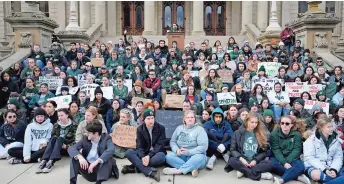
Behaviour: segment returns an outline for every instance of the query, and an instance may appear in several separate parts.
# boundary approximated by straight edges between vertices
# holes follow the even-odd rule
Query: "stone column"
[[[271,1],[271,13],[269,25],[266,29],[266,32],[281,32],[281,28],[279,24],[278,25],[277,10],[277,5],[276,1]]]
[[[153,35],[154,33],[155,21],[155,2],[153,1],[145,1],[144,4],[144,28],[143,35]]]
[[[101,23],[102,24],[101,31],[103,35],[106,31],[106,21],[105,23],[106,19],[105,2],[103,1],[96,1],[95,4],[95,23],[97,24]]]
[[[91,19],[90,14],[91,16],[90,11],[91,13],[90,6],[91,5],[90,1],[80,1],[80,25],[81,31],[85,31],[91,27]]]
[[[78,24],[77,13],[76,7],[77,1],[71,1],[70,4],[70,12],[69,23],[67,27],[66,26],[66,31],[80,31],[80,28]]]
[[[193,1],[193,28],[192,35],[195,36],[205,36],[204,28],[203,9],[203,1]]]
[[[266,28],[268,24],[268,2],[266,1],[258,1],[257,16],[257,26],[260,31],[265,31]]]
[[[252,18],[253,6],[253,2],[251,1],[243,1],[242,4],[242,23],[241,34],[245,34],[246,32],[246,27],[244,27],[248,24],[251,24],[253,19]],[[260,11],[259,8],[258,11]]]

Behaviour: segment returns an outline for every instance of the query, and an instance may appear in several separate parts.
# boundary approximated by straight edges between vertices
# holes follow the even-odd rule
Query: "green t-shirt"
[[[247,159],[248,162],[250,162],[252,161],[254,156],[257,152],[258,148],[258,143],[255,135],[254,132],[246,132],[245,135],[245,139],[243,147],[244,155]]]

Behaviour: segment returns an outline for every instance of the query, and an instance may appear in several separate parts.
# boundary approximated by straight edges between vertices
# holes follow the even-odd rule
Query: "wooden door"
[[[184,32],[185,28],[185,2],[181,1],[176,2],[174,1],[163,1],[163,5],[162,10],[163,10],[162,27],[162,31],[163,35],[166,35],[167,30],[169,30],[172,26],[173,23],[176,23],[178,26],[180,31]]]
[[[222,36],[226,35],[226,13],[225,9],[226,5],[226,2],[222,1],[205,1],[204,4],[204,30],[207,36],[208,35],[218,36]]]
[[[128,2],[130,1],[123,1],[122,4],[122,34],[126,29],[127,31],[127,35],[142,35],[142,33],[144,29],[144,2],[142,1]]]

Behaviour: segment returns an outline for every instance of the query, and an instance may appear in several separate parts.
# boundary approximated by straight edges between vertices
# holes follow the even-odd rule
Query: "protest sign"
[[[230,70],[218,70],[217,72],[221,78],[222,82],[225,83],[233,83],[233,72]]]
[[[82,74],[78,74],[77,79],[78,84],[79,86],[83,86],[83,85],[87,84],[86,75]]]
[[[144,105],[145,104],[150,102],[153,100],[150,99],[138,97],[133,97],[131,103],[132,107],[135,107],[137,102],[140,101],[142,101]]]
[[[165,127],[166,138],[171,138],[173,133],[178,126],[183,124],[183,113],[182,111],[168,110],[157,110],[156,112],[155,121]]]
[[[195,77],[199,77],[199,71],[191,71],[189,72],[190,76]]]
[[[128,92],[129,94],[132,90],[133,86],[132,82],[133,83],[132,79],[125,79],[124,81],[124,85],[128,87]]]
[[[316,99],[316,95],[318,92],[319,91],[323,89],[323,85],[321,84],[316,84],[312,85],[307,85],[306,90],[308,92],[309,92],[312,98],[312,99]],[[326,87],[325,85],[324,88]]]
[[[111,86],[107,87],[101,87],[101,89],[103,92],[103,97],[107,99],[113,99],[113,87]],[[90,100],[93,101],[95,96],[94,94],[95,88],[91,88],[90,91]]]
[[[69,94],[74,95],[75,95],[79,88],[79,86],[74,87],[70,87],[66,86],[69,88]],[[63,86],[60,86],[56,89],[56,93],[54,94],[59,95],[61,94],[61,87]]]
[[[95,93],[94,92],[95,88],[100,85],[97,84],[86,84],[80,87],[80,91],[84,91],[85,92],[87,97],[90,97],[91,96],[91,92]]]
[[[279,82],[279,80],[274,78],[269,78],[267,79],[260,79],[252,81],[252,88],[257,84],[261,84],[263,86],[263,90],[265,94],[267,94],[273,90],[274,90],[274,86],[276,82]]]
[[[305,82],[301,83],[291,82],[286,82],[285,85],[285,90],[288,94],[289,97],[301,97],[301,94],[306,91],[307,92],[311,94],[312,99],[316,99],[316,95],[318,91],[322,90],[323,86],[324,85],[318,84],[310,85]]]
[[[224,105],[237,104],[236,96],[235,92],[229,92],[227,93],[217,93],[217,99],[219,103],[219,105]]]
[[[208,75],[208,71],[203,71],[205,70],[199,72],[199,77],[203,79],[204,78]]]
[[[305,103],[304,109],[312,109],[315,104],[319,104],[322,107],[324,112],[328,115],[329,115],[329,103],[325,102],[316,101],[312,100],[306,100]]]
[[[138,128],[134,126],[122,125],[117,125],[111,135],[112,139],[112,142],[118,146],[126,148],[136,148],[137,129]]]
[[[67,96],[63,96],[55,97],[47,99],[49,101],[55,101],[57,105],[57,109],[65,108],[69,108],[69,103],[72,102],[72,98],[71,95],[65,95]]]
[[[219,65],[215,64],[213,64],[209,66],[209,69],[213,69],[217,70],[219,67]]]
[[[105,65],[104,62],[104,58],[93,58],[92,57],[91,62],[94,67],[100,67],[104,65]]]
[[[173,95],[167,94],[166,97],[165,105],[169,108],[182,108],[182,105],[185,98],[185,95]]]
[[[63,80],[58,76],[40,76],[39,79],[39,84],[45,83],[49,84],[48,85],[49,90],[56,90],[58,87],[63,85]]]
[[[262,63],[258,63],[257,71],[258,73],[259,68],[262,66],[264,66],[266,75],[273,77],[277,75],[278,74],[278,70],[281,66],[281,63],[273,62],[260,62]]]

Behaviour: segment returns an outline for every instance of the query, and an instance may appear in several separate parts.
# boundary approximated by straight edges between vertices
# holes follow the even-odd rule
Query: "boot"
[[[160,171],[158,170],[156,171],[152,171],[149,176],[151,178],[157,181],[158,182],[160,182]]]
[[[136,173],[136,167],[133,165],[126,165],[122,168],[121,173],[123,174]]]

